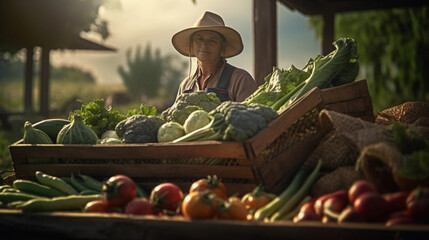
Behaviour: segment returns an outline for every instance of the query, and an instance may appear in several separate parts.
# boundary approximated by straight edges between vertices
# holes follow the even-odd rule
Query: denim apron
[[[232,74],[235,69],[235,67],[227,63],[226,63],[216,88],[207,88],[203,90],[206,92],[214,92],[220,100],[222,102],[231,100],[230,99],[228,93],[228,88]],[[182,93],[188,93],[193,92],[193,88],[197,80],[197,75],[195,75],[193,80],[192,81],[193,83],[189,89],[185,89]]]

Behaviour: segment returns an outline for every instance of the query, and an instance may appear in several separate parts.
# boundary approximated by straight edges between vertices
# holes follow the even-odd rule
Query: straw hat
[[[172,39],[172,43],[176,50],[183,55],[188,56],[195,56],[189,53],[190,49],[190,38],[192,34],[198,31],[206,30],[210,31],[214,31],[224,36],[225,40],[225,46],[224,57],[226,58],[235,56],[241,53],[243,49],[243,45],[241,37],[239,33],[235,30],[229,27],[225,26],[223,19],[218,15],[212,12],[206,11],[196,22],[192,27],[183,30],[173,35]]]

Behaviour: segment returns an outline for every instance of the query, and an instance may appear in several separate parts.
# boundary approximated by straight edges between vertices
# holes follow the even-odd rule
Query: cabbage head
[[[187,134],[203,127],[210,123],[211,119],[211,118],[207,112],[203,110],[198,110],[191,113],[186,120],[183,126],[186,133]]]
[[[166,142],[170,142],[185,135],[185,131],[182,125],[176,122],[170,121],[172,122],[167,122],[162,125],[161,126],[158,130],[157,138],[159,143]]]

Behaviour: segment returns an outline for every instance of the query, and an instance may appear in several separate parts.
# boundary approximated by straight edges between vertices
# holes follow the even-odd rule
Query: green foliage
[[[150,106],[145,104],[141,104],[139,108],[137,109],[132,109],[128,110],[126,118],[134,115],[141,115],[152,116],[156,116],[157,114],[157,108],[153,106]]]
[[[83,70],[78,67],[70,66],[65,66],[55,67],[51,66],[51,79],[54,81],[68,81],[81,82],[96,83],[96,81],[93,75],[89,72]]]
[[[429,7],[420,8],[410,8],[359,12],[339,14],[336,15],[335,28],[336,38],[343,37],[350,37],[356,39],[358,43],[359,64],[361,68],[360,75],[368,81],[370,93],[373,101],[375,110],[380,110],[409,101],[428,101],[429,84],[427,82],[429,75],[429,33]],[[311,17],[310,25],[314,27],[321,37],[322,22],[320,18]]]
[[[126,118],[125,116],[116,110],[111,108],[107,109],[104,106],[104,100],[100,99],[96,99],[86,104],[83,103],[80,110],[76,110],[70,113],[69,120],[73,120],[75,113],[81,116],[84,124],[92,129],[96,133],[99,138],[102,134],[108,130],[114,130],[116,125],[118,123]]]
[[[181,62],[176,59],[172,55],[162,56],[159,49],[153,51],[149,43],[145,49],[144,53],[141,52],[141,47],[137,46],[133,57],[132,54],[132,49],[130,48],[126,51],[127,67],[119,66],[118,68],[118,72],[122,79],[124,84],[130,93],[137,98],[139,98],[143,96],[151,98],[159,96],[161,87],[166,92],[162,93],[174,100],[175,94],[180,81],[183,79],[186,62]]]

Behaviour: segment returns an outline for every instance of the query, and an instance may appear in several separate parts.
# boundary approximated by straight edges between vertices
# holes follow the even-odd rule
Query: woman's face
[[[221,37],[218,33],[211,31],[199,31],[194,34],[192,44],[193,53],[200,62],[204,64],[217,63],[221,56],[222,45],[221,41],[222,41]]]

